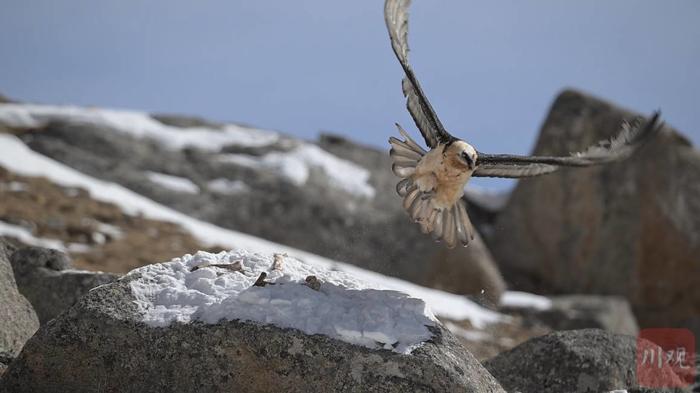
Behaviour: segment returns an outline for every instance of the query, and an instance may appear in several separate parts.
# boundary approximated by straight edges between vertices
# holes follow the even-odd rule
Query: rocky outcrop
[[[503,281],[482,239],[475,240],[471,246],[458,252],[447,253],[428,236],[423,235],[401,208],[395,189],[396,179],[391,172],[387,151],[361,146],[337,137],[325,136],[315,145],[279,134],[273,143],[251,145],[223,144],[213,151],[195,148],[171,149],[159,143],[135,137],[131,133],[116,131],[108,125],[57,119],[22,137],[31,148],[92,176],[121,184],[143,195],[195,217],[222,226],[288,245],[424,285],[434,284],[461,294],[479,294],[483,288],[491,301],[497,301]],[[371,197],[334,186],[335,180],[353,174],[342,165],[331,169],[332,174],[313,165],[309,166],[308,179],[300,184],[279,175],[293,169],[298,162],[273,170],[252,163],[267,159],[290,159],[284,154],[302,145],[310,148],[317,160],[320,155],[336,164],[340,160],[370,174],[367,183],[375,191]],[[185,127],[208,127],[215,133],[223,126],[194,118],[158,115],[153,118],[186,134],[196,129]],[[148,178],[149,171],[187,179],[195,192],[176,192]],[[481,208],[480,201],[473,201],[467,208],[476,226],[491,222],[494,216],[493,208]],[[460,266],[458,272],[434,268],[438,266]]]
[[[357,392],[504,392],[490,374],[456,340],[452,334],[438,326],[433,329],[433,338],[406,356],[389,350],[374,350],[340,341],[321,335],[306,335],[297,330],[234,320],[208,324],[198,322],[155,328],[144,325],[130,288],[130,280],[139,278],[133,275],[92,290],[67,312],[45,326],[31,339],[0,381],[0,389],[16,392],[53,392],[57,391],[84,392],[102,391],[121,392],[165,391],[172,392],[311,392],[322,391]]]
[[[38,316],[39,321],[43,324],[52,319],[71,306],[92,288],[114,281],[119,277],[115,274],[71,269],[71,263],[67,256],[60,251],[38,247],[27,247],[14,252],[10,258],[19,290],[31,303]]]
[[[8,259],[8,254],[14,250],[0,237],[0,352],[12,354],[18,353],[24,344],[35,332],[39,326],[38,318],[29,301],[18,291],[13,272],[12,267]]]
[[[641,326],[690,326],[694,317],[700,312],[700,288],[696,282],[700,265],[700,155],[683,136],[668,128],[629,160],[593,168],[562,170],[550,175],[520,181],[498,220],[492,250],[508,281],[515,288],[532,292],[602,294],[623,296],[629,300]],[[611,137],[625,119],[632,119],[634,114],[576,91],[565,91],[555,101],[541,131],[533,154],[559,155],[581,150],[595,141]]]
[[[636,355],[637,347],[637,339],[631,336],[612,334],[598,329],[587,329],[551,333],[545,336],[532,339],[485,362],[485,366],[496,378],[507,391],[527,393],[594,392],[607,392],[615,390],[638,388]],[[661,379],[655,380],[659,384],[663,383],[683,385],[679,378],[667,364],[660,371]],[[657,345],[643,339],[639,348],[658,348]],[[667,391],[654,389],[655,392]]]

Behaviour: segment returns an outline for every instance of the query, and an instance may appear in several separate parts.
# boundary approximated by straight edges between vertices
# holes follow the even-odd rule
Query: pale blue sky
[[[0,6],[0,93],[21,100],[54,104],[65,103],[195,114],[214,119],[237,121],[313,139],[320,130],[330,130],[371,145],[385,147],[396,120],[415,133],[415,128],[406,112],[400,89],[401,70],[391,52],[382,17],[382,0],[333,1],[325,0],[270,1],[154,0],[3,0]],[[565,86],[580,88],[646,114],[660,107],[667,122],[683,131],[697,144],[700,138],[700,0],[649,1],[637,0],[501,0],[479,1],[455,0],[413,0],[410,37],[413,65],[442,121],[451,132],[472,142],[482,151],[528,153],[553,97]]]

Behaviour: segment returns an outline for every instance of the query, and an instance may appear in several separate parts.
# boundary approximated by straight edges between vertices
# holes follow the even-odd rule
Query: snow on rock
[[[177,192],[191,194],[196,194],[200,191],[199,187],[190,180],[183,177],[174,176],[156,172],[146,171],[145,173],[150,181],[170,190]]]
[[[220,156],[221,161],[234,163],[245,167],[266,169],[278,174],[297,186],[301,186],[306,183],[310,175],[310,169],[315,168],[321,170],[329,180],[330,185],[351,194],[366,198],[374,198],[375,190],[368,182],[371,173],[366,169],[349,161],[339,158],[312,144],[303,144],[287,152],[274,151],[260,156],[255,156],[243,154],[225,154]]]
[[[306,264],[294,258],[283,257],[281,269],[273,269],[274,256],[239,251],[214,254],[200,251],[193,256],[189,254],[166,263],[144,266],[127,275],[139,277],[129,283],[143,315],[143,322],[154,327],[167,326],[174,322],[187,323],[196,320],[211,324],[224,320],[243,320],[297,329],[309,335],[321,334],[347,342],[371,348],[381,347],[406,354],[433,336],[427,327],[438,323],[425,302],[398,291],[379,289],[348,274]],[[319,290],[312,289],[305,281],[308,276],[314,276],[321,282]],[[271,283],[264,286],[252,286],[262,272],[268,273],[266,281]],[[210,265],[232,265],[242,264],[242,272]]]
[[[462,296],[424,287],[395,278],[362,269],[352,265],[331,260],[317,255],[235,231],[222,228],[196,219],[159,204],[119,185],[93,178],[31,150],[15,136],[0,133],[0,165],[16,173],[27,176],[43,176],[60,185],[71,187],[80,187],[86,189],[95,199],[116,204],[127,214],[137,215],[141,214],[148,218],[173,222],[180,225],[203,243],[209,245],[219,245],[236,249],[243,249],[270,254],[275,253],[286,253],[316,267],[343,271],[379,287],[403,292],[425,301],[438,316],[458,321],[467,319],[477,328],[504,320],[505,316],[482,307]]]
[[[547,310],[552,308],[552,300],[548,297],[525,292],[513,291],[507,291],[502,295],[500,304],[504,307],[521,308],[529,308],[539,310]]]
[[[166,125],[154,119],[147,113],[135,111],[105,109],[88,107],[39,105],[26,104],[0,104],[0,124],[10,127],[21,128],[39,127],[51,121],[66,120],[105,127],[137,137],[152,139],[171,149],[181,149],[187,147],[193,147],[217,152],[222,146],[235,145],[250,147],[267,146],[277,141],[280,137],[277,133],[230,124],[226,125],[221,129],[202,127],[181,128]]]
[[[0,221],[0,236],[7,236],[15,238],[21,242],[28,245],[56,249],[61,251],[65,251],[66,247],[62,241],[55,239],[39,238],[34,236],[31,231],[26,228]]]
[[[246,147],[262,147],[271,145],[279,140],[280,135],[275,132],[228,124],[220,128],[195,127],[185,128],[169,126],[157,121],[144,112],[68,106],[59,106],[20,104],[0,104],[0,125],[18,128],[40,127],[50,121],[67,120],[105,127],[140,138],[146,138],[154,140],[170,149],[178,150],[188,147],[217,152],[224,146],[231,145]],[[376,192],[368,182],[370,175],[369,171],[353,163],[335,156],[312,144],[303,143],[289,152],[271,152],[261,157],[241,155],[230,155],[229,159],[242,165],[270,168],[296,185],[304,185],[309,177],[310,167],[319,168],[328,176],[331,185],[349,193],[363,197],[372,198]]]
[[[231,180],[223,178],[219,178],[212,180],[207,183],[207,188],[212,191],[220,194],[233,195],[245,193],[249,192],[252,189],[246,183],[240,180]]]
[[[470,329],[466,329],[454,323],[448,321],[444,323],[444,326],[451,332],[457,336],[470,341],[482,341],[491,338],[489,334],[483,331]]]

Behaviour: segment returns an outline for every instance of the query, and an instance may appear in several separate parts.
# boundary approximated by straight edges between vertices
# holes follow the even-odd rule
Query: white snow
[[[231,195],[246,193],[251,190],[249,186],[244,182],[240,180],[231,180],[224,178],[218,178],[208,182],[207,185],[208,189],[214,192],[222,194]]]
[[[309,335],[320,334],[365,347],[390,349],[400,353],[408,353],[432,336],[427,327],[436,325],[436,320],[424,302],[397,291],[377,289],[348,274],[306,264],[294,258],[284,257],[281,269],[272,269],[274,256],[239,251],[214,254],[200,251],[193,256],[189,254],[163,264],[150,265],[137,269],[128,275],[138,277],[129,284],[143,314],[143,321],[150,326],[157,327],[167,326],[174,322],[186,323],[196,320],[211,324],[224,320],[243,320],[301,330]],[[238,262],[242,264],[243,272],[217,267],[203,267],[191,272],[192,267],[208,264],[232,264]],[[269,273],[265,281],[273,283],[263,287],[252,286],[262,271]],[[304,284],[307,276],[315,276],[321,283],[319,291]]]
[[[454,323],[448,321],[443,324],[449,331],[458,336],[470,341],[481,341],[489,339],[491,336],[487,333],[483,331],[468,329],[462,327]]]
[[[500,305],[504,307],[521,308],[530,308],[538,310],[549,310],[552,306],[552,300],[547,297],[526,292],[512,291],[507,291],[501,296]]]
[[[113,130],[129,134],[135,137],[152,139],[169,148],[176,150],[188,147],[195,147],[203,150],[216,151],[220,150],[222,146],[233,145],[252,147],[267,146],[277,141],[280,137],[277,133],[230,124],[226,125],[221,129],[202,127],[180,128],[166,125],[154,119],[146,113],[137,111],[118,110],[87,107],[38,105],[26,104],[0,104],[0,124],[10,127],[20,128],[39,127],[51,121],[60,120],[65,120],[107,127]]]
[[[17,128],[38,127],[52,120],[65,120],[102,126],[137,137],[154,140],[166,147],[175,150],[192,147],[207,151],[218,152],[223,146],[232,145],[251,147],[269,146],[279,140],[280,135],[275,132],[238,126],[233,124],[224,125],[223,129],[200,127],[182,128],[165,125],[143,112],[71,106],[58,106],[23,104],[0,104],[0,125]],[[232,155],[234,161],[238,157],[240,165],[269,168],[297,185],[306,184],[311,167],[320,168],[328,177],[331,185],[354,195],[371,199],[376,192],[368,182],[370,174],[367,170],[351,162],[339,158],[310,143],[303,143],[289,152],[271,152],[261,157],[241,155]]]
[[[24,183],[15,181],[10,181],[12,182],[6,182],[0,183],[0,190],[6,190],[10,192],[19,192],[26,191],[28,186]]]
[[[118,227],[113,225],[102,222],[97,222],[96,226],[97,231],[103,235],[107,235],[115,239],[121,238],[123,234],[122,230]]]
[[[262,168],[277,174],[299,187],[307,183],[312,168],[319,169],[328,178],[330,185],[345,192],[365,198],[373,198],[376,191],[368,182],[370,177],[370,172],[366,169],[349,161],[339,158],[312,144],[303,144],[289,151],[275,151],[259,156],[240,154],[220,154],[220,160],[251,168]]]
[[[15,225],[0,221],[0,236],[7,236],[15,238],[28,245],[56,249],[65,252],[66,248],[62,241],[56,239],[40,238],[34,236],[30,230],[21,226]]]
[[[93,249],[90,245],[82,243],[69,243],[67,246],[67,251],[71,253],[87,253]]]
[[[206,245],[219,245],[236,249],[244,249],[268,254],[277,253],[286,253],[316,267],[343,271],[380,288],[385,288],[403,292],[425,301],[436,315],[453,320],[468,320],[477,328],[503,320],[505,316],[479,306],[465,297],[419,286],[402,280],[386,276],[343,263],[245,234],[219,227],[193,218],[159,204],[119,185],[93,178],[31,150],[16,137],[8,134],[0,134],[0,165],[18,174],[28,176],[43,176],[60,185],[72,187],[81,187],[87,190],[95,199],[116,204],[127,214],[136,215],[141,214],[149,218],[177,223]]]
[[[144,172],[150,181],[170,190],[181,193],[196,194],[201,190],[197,185],[187,178],[169,175],[163,173],[148,171]]]

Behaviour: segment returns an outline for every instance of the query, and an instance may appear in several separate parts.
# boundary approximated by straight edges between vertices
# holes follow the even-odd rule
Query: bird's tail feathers
[[[448,248],[452,248],[459,244],[466,246],[474,239],[475,233],[474,228],[470,220],[463,200],[458,200],[451,208],[436,208],[433,202],[434,193],[421,191],[409,178],[401,181],[397,186],[398,194],[404,197],[403,206],[413,221],[419,224],[422,232],[426,234],[431,233],[433,238],[437,241],[444,241]]]

